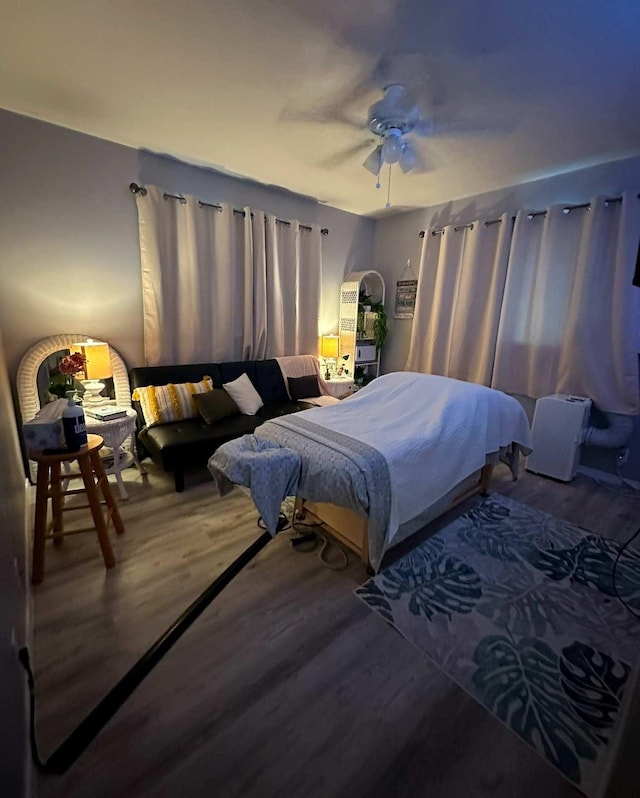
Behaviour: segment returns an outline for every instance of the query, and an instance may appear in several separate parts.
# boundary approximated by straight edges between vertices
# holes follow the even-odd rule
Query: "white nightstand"
[[[354,382],[353,378],[340,376],[341,377],[334,377],[330,380],[325,380],[324,385],[327,391],[333,396],[337,398],[342,398],[354,392]]]
[[[99,434],[103,439],[106,445],[113,450],[113,465],[105,465],[105,473],[110,474],[115,474],[121,499],[129,499],[121,477],[121,470],[135,463],[140,473],[145,474],[146,472],[137,460],[135,442],[136,418],[136,411],[132,409],[127,409],[127,414],[118,418],[104,421],[93,418],[85,413],[85,421],[87,433]]]

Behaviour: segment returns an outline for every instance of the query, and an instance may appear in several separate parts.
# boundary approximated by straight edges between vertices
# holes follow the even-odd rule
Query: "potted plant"
[[[356,366],[354,370],[354,384],[359,388],[363,387],[370,383],[374,379],[374,375],[367,372],[363,366]]]
[[[364,319],[364,314],[370,312],[376,313],[376,317],[373,326],[373,338],[375,342],[377,351],[380,351],[385,341],[388,330],[386,311],[382,302],[376,302],[362,290],[359,291],[357,331],[359,337],[364,338],[366,334]]]
[[[382,303],[376,303],[372,307],[372,311],[376,313],[376,316],[373,327],[374,338],[377,351],[379,352],[384,344],[388,330],[386,312]]]

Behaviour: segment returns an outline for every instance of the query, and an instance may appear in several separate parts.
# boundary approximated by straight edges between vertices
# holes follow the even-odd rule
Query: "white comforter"
[[[388,463],[391,485],[391,509],[386,544],[390,546],[400,525],[420,514],[440,499],[455,485],[485,465],[486,456],[514,443],[526,450],[532,448],[527,416],[517,400],[501,392],[478,385],[438,376],[401,372],[381,376],[364,389],[335,406],[304,411],[308,420],[356,439],[377,449]]]

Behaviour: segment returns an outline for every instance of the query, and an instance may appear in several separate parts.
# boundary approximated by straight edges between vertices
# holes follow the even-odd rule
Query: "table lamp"
[[[336,361],[339,353],[339,335],[323,335],[321,341],[321,356],[325,361],[325,379],[329,380],[331,376],[329,365],[329,361]]]
[[[80,381],[85,389],[83,404],[102,405],[107,399],[100,394],[106,385],[101,381],[112,377],[112,369],[108,343],[89,339],[74,344],[70,348],[71,353],[78,352],[85,356],[86,360],[85,371],[85,379]]]

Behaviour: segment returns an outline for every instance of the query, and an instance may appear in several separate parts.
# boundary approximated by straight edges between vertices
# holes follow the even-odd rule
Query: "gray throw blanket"
[[[300,471],[301,459],[298,453],[265,439],[258,438],[254,435],[247,435],[226,443],[219,447],[209,460],[208,466],[220,495],[225,495],[233,488],[234,484],[242,485],[250,488],[253,500],[270,534],[275,537],[282,501],[285,497],[297,494]]]
[[[302,461],[298,489],[298,495],[310,500],[333,503],[354,510],[368,519],[369,563],[378,570],[385,549],[391,502],[389,470],[386,459],[378,450],[359,440],[309,421],[304,412],[274,419],[263,424],[256,431],[256,436],[295,451],[301,455]]]

